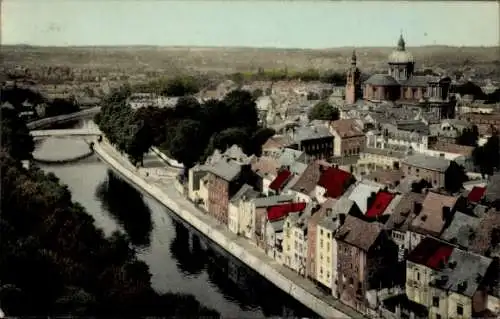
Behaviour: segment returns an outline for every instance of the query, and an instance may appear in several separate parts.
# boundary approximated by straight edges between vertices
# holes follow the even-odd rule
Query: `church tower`
[[[346,104],[354,104],[362,96],[361,89],[361,73],[357,67],[357,59],[355,51],[353,51],[351,59],[351,65],[347,72],[346,77],[345,100]]]

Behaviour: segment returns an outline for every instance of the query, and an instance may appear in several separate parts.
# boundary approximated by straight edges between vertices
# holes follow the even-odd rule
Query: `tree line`
[[[39,92],[26,88],[14,86],[2,87],[0,91],[0,99],[1,103],[9,102],[18,112],[33,111],[36,117],[51,117],[76,112],[80,110],[80,108],[74,98],[62,99],[64,98],[57,98],[50,100]],[[36,106],[41,104],[45,105],[43,113],[37,114]],[[30,106],[25,106],[23,102],[29,102]]]
[[[203,162],[215,149],[224,150],[234,144],[240,145],[247,155],[254,154],[260,155],[262,144],[275,133],[273,129],[263,128],[259,125],[259,117],[254,98],[249,92],[241,90],[235,90],[227,94],[223,100],[211,100],[201,103],[193,97],[189,96],[180,97],[174,108],[162,108],[152,107],[133,109],[126,102],[127,96],[131,93],[126,89],[122,89],[112,93],[105,101],[100,113],[96,114],[95,121],[101,130],[112,144],[116,146],[121,152],[127,154],[134,165],[141,164],[145,153],[154,145],[169,156],[182,163],[188,168],[199,162]]]
[[[178,294],[158,294],[151,287],[151,275],[146,264],[138,260],[127,236],[117,232],[108,238],[94,226],[94,220],[79,203],[74,202],[67,186],[60,183],[59,179],[52,173],[47,174],[36,167],[24,168],[20,161],[32,158],[34,143],[25,124],[19,117],[17,111],[9,108],[1,108],[2,147],[0,151],[1,191],[0,244],[0,302],[5,313],[10,316],[43,316],[58,315],[122,317],[156,316],[181,318],[205,316],[218,317],[217,313],[200,305],[194,297]]]
[[[268,69],[258,68],[257,72],[237,72],[230,75],[229,78],[239,84],[255,81],[280,81],[299,80],[307,82],[317,81],[327,83],[333,83],[337,85],[345,85],[346,81],[345,73],[343,72],[331,71],[333,70],[322,72],[316,69],[309,69],[302,71],[294,71],[287,68],[279,69]]]

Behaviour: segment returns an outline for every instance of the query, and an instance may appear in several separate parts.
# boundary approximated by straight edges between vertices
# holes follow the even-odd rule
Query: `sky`
[[[400,1],[296,1],[244,0],[219,1],[159,0],[2,0],[1,16],[1,44],[23,44],[49,46],[149,45],[168,46],[232,46],[298,48],[324,48],[348,46],[395,46],[402,31],[408,46],[437,45],[464,46],[498,46],[500,39],[499,2],[453,1],[406,2]]]

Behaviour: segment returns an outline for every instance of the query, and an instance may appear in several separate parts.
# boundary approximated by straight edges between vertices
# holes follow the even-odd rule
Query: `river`
[[[92,156],[76,163],[66,164],[38,165],[46,171],[55,173],[63,183],[67,184],[73,195],[73,199],[81,203],[94,218],[96,226],[102,229],[108,235],[115,231],[126,232],[136,249],[138,257],[147,263],[152,274],[152,285],[159,292],[176,292],[194,295],[203,305],[216,309],[225,318],[298,317],[316,317],[314,313],[276,287],[179,219],[176,215],[154,199],[141,193],[121,179],[96,157]],[[69,144],[75,141],[71,139],[58,139],[58,141],[37,142],[38,153],[51,158],[59,156],[63,158],[71,157]],[[82,128],[84,119],[65,124],[60,124],[50,128]]]

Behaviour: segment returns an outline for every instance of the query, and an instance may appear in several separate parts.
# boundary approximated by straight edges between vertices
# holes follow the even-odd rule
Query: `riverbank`
[[[95,107],[76,112],[68,114],[65,114],[57,116],[45,118],[29,122],[27,125],[28,129],[32,130],[45,127],[46,126],[56,124],[73,120],[81,118],[81,117],[94,115],[100,112],[101,107]]]
[[[278,287],[321,316],[328,318],[365,318],[360,314],[343,304],[331,296],[322,292],[310,281],[287,269],[270,258],[261,250],[247,240],[232,233],[228,229],[200,211],[197,207],[176,191],[175,186],[175,181],[173,177],[145,177],[137,170],[109,144],[103,142],[94,144],[94,151],[101,159],[127,180],[149,194],[207,237]]]

